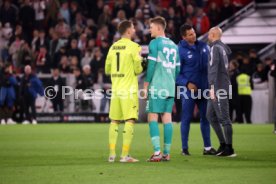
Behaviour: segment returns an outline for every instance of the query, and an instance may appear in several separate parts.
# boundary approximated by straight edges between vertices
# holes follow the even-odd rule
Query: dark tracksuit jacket
[[[52,77],[49,81],[49,86],[54,86],[55,89],[57,94],[55,98],[51,99],[53,104],[54,111],[56,112],[60,111],[63,112],[64,106],[64,100],[62,98],[62,87],[66,85],[65,82],[65,80],[59,76],[60,77],[56,78]]]
[[[216,95],[218,90],[222,90],[226,91],[227,95],[222,95],[216,96],[216,100],[208,100],[207,111],[207,117],[209,121],[213,127],[221,143],[232,144],[232,129],[231,122],[229,114],[229,88],[231,87],[230,78],[228,74],[228,67],[229,63],[228,61],[228,57],[231,53],[230,48],[219,40],[217,40],[210,45],[210,53],[208,69],[208,74],[209,88],[213,87]],[[221,129],[220,124],[222,124],[224,128],[224,137]]]
[[[44,89],[41,81],[36,75],[30,74],[29,76],[23,75],[21,82],[20,89],[20,93],[22,100],[22,104],[25,115],[25,119],[28,120],[36,119],[36,114],[35,101],[38,95],[44,96]],[[32,114],[30,114],[29,109],[31,107]]]
[[[16,84],[17,86],[17,81],[14,76],[13,76],[9,74],[3,74],[3,77],[1,74],[0,79],[1,77],[0,86],[0,107],[5,106],[12,108],[16,99],[15,88]]]
[[[193,46],[189,45],[186,41],[182,40],[178,45],[179,49],[179,55],[181,64],[180,69],[180,73],[177,78],[176,81],[177,86],[184,87],[187,91],[185,95],[181,95],[182,106],[181,121],[181,129],[182,145],[182,149],[188,149],[188,139],[191,119],[192,119],[195,104],[197,104],[199,108],[200,112],[200,122],[202,135],[204,142],[205,147],[211,147],[210,134],[210,127],[209,123],[206,118],[207,99],[191,99],[191,91],[186,88],[189,82],[195,84],[202,92],[208,88],[207,72],[208,62],[209,49],[206,43],[197,40]]]

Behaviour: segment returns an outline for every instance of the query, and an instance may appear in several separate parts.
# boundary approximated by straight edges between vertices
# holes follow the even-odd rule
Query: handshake
[[[142,57],[142,61],[141,64],[143,68],[143,72],[147,70],[147,66],[148,62],[147,61],[147,57]]]

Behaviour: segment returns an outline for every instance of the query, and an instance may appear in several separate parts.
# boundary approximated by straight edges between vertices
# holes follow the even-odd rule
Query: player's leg
[[[204,144],[204,148],[203,153],[205,155],[214,155],[216,154],[216,150],[211,146],[210,129],[210,125],[206,117],[207,103],[207,99],[198,99],[200,100],[196,100],[196,102],[198,106],[200,113],[200,124],[201,132]]]
[[[226,147],[223,153],[218,156],[226,156],[235,157],[236,155],[233,148],[232,143],[233,130],[232,125],[232,121],[230,120],[229,109],[229,103],[228,99],[221,99],[220,101],[221,106],[222,122],[223,127],[225,136],[226,143]]]
[[[160,134],[158,124],[158,113],[148,113],[149,131],[152,145],[153,145],[154,152],[148,161],[153,162],[157,162],[161,161],[162,157],[160,145]]]
[[[139,106],[138,98],[137,94],[133,94],[128,97],[129,98],[124,98],[120,99],[121,107],[123,115],[123,119],[125,120],[125,124],[123,132],[123,142],[121,158],[120,162],[138,162],[138,160],[134,158],[129,155],[131,145],[134,133],[134,126],[135,122],[138,118],[138,114]]]
[[[114,95],[111,100],[109,117],[111,120],[111,121],[109,129],[109,151],[110,149],[109,158],[109,162],[113,162],[115,161],[116,153],[116,146],[118,134],[118,128],[119,120],[122,120],[122,112],[121,110],[120,101],[118,97]]]
[[[209,99],[207,103],[207,107],[206,116],[207,118],[214,130],[218,138],[220,143],[220,147],[218,149],[216,153],[216,155],[221,153],[225,148],[226,143],[222,128],[220,122],[218,120],[216,113],[215,108],[218,109],[218,107],[217,102],[210,100]]]
[[[109,127],[109,162],[113,162],[115,161],[116,153],[116,146],[118,134],[118,127],[119,121],[113,120],[112,119]]]
[[[162,115],[162,120],[164,128],[164,142],[163,159],[161,160],[165,161],[169,161],[170,159],[170,153],[172,141],[173,131],[172,118],[172,114],[171,114],[174,102],[174,98],[172,97],[162,100],[164,101],[163,108],[164,106],[164,112]]]
[[[225,140],[225,144],[226,142],[225,148],[221,154],[218,154],[218,156],[236,156],[236,155],[232,146],[232,138],[233,132],[232,127],[232,123],[230,119],[229,110],[229,103],[228,98],[224,99],[218,99],[216,105],[214,106],[215,108],[216,115],[218,119],[218,121],[222,124],[224,132]]]
[[[182,148],[182,154],[185,155],[190,155],[189,151],[188,150],[188,141],[190,126],[190,124],[194,110],[194,108],[195,104],[194,99],[189,98],[187,99],[183,97],[182,100],[182,106],[181,123],[181,130]]]
[[[152,144],[154,149],[154,153],[148,160],[148,161],[153,162],[157,162],[161,161],[162,157],[160,145],[160,134],[158,124],[158,114],[160,111],[160,100],[155,97],[149,96],[149,98],[147,102],[146,110],[148,114],[149,130]]]

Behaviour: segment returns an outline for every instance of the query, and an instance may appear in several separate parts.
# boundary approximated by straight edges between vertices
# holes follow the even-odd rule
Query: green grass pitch
[[[174,133],[171,157],[173,159],[169,162],[153,163],[147,163],[146,159],[151,155],[152,151],[147,124],[137,124],[135,127],[135,134],[131,150],[131,154],[139,159],[139,163],[126,164],[117,162],[112,164],[107,162],[108,152],[108,124],[45,124],[34,126],[30,125],[0,126],[0,184],[61,184],[65,183],[84,184],[111,183],[130,184],[135,183],[139,184],[156,183],[175,184],[179,183],[188,184],[206,183],[211,184],[219,183],[226,184],[246,184],[275,183],[276,179],[276,135],[272,134],[273,129],[272,125],[238,125],[234,124],[234,147],[238,156],[235,158],[220,158],[212,156],[202,156],[202,150],[203,148],[199,125],[192,123],[191,128],[189,145],[192,156],[186,157],[180,155],[180,150],[181,146],[179,124],[174,124]],[[122,142],[122,126],[120,126],[120,133],[117,146],[117,155],[119,155]],[[212,141],[215,148],[218,146],[218,141],[212,131]],[[160,125],[161,134],[163,135],[163,127]]]

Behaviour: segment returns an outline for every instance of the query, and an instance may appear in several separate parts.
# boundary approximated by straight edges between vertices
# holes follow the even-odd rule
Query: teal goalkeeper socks
[[[168,123],[164,124],[164,152],[165,156],[166,154],[170,154],[170,149],[172,141],[173,128],[172,123]]]
[[[154,150],[155,152],[160,151],[160,137],[158,125],[158,122],[154,121],[151,121],[149,124],[150,133],[151,139],[152,145],[153,143]]]

